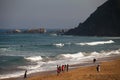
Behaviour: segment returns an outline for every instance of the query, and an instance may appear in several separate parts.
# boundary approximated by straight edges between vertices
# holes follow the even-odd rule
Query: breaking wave
[[[9,48],[0,48],[0,52],[11,51],[11,49]]]
[[[42,57],[40,56],[34,56],[30,57],[25,57],[26,60],[34,61],[38,61],[42,60]]]
[[[65,45],[62,43],[56,43],[58,44],[53,44],[54,46],[59,47],[63,47]]]
[[[110,41],[101,41],[91,42],[79,43],[74,43],[77,45],[88,45],[93,46],[103,44],[110,44],[115,42],[112,40],[108,40]]]
[[[120,49],[116,50],[110,51],[108,51],[94,52],[96,51],[88,53],[84,52],[80,52],[73,54],[61,54],[57,56],[57,59],[68,59],[81,58],[79,59],[86,57],[94,57],[101,58],[114,55],[119,55],[120,53]]]
[[[58,65],[65,64],[74,64],[85,63],[85,61],[89,61],[90,60],[91,62],[94,57],[96,58],[100,58],[107,57],[114,55],[120,55],[120,49],[116,50],[108,51],[94,52],[96,51],[87,53],[85,52],[80,52],[72,54],[60,54],[54,57],[55,58],[54,60],[50,60],[46,62],[43,62],[42,59],[44,59],[40,56],[26,57],[25,59],[27,60],[34,61],[38,64],[23,66],[19,66],[18,68],[23,69],[28,69],[29,71],[29,73],[31,73],[43,71],[48,71],[57,69],[56,68],[57,63]],[[9,74],[5,75],[0,75],[1,79],[4,78],[15,77],[19,77],[17,76],[23,75],[24,71],[18,73],[14,73],[18,75]]]
[[[81,52],[77,52],[79,53],[71,54],[61,54],[57,56],[57,59],[68,59],[77,58],[84,57],[83,53]]]

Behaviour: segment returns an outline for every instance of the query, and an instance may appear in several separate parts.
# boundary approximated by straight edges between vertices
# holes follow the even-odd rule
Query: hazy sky
[[[0,28],[10,28],[8,29],[16,28],[38,28],[42,27],[47,28],[71,28],[75,27],[81,22],[85,21],[88,16],[97,9],[97,7],[104,3],[104,2],[108,0],[0,0]]]

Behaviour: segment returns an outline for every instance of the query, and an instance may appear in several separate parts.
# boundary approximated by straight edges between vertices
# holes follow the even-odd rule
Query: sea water
[[[120,37],[89,37],[71,36],[62,35],[44,34],[28,34],[22,33],[20,34],[0,34],[0,79],[13,77],[17,77],[23,75],[26,69],[28,70],[28,73],[32,73],[46,71],[54,70],[56,69],[56,65],[66,64],[70,64],[70,65],[74,64],[78,64],[85,63],[85,61],[92,61],[93,58],[99,58],[108,57],[116,55],[120,55]]]

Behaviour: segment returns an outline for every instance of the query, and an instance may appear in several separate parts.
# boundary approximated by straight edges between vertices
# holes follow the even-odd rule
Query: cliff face
[[[79,26],[73,29],[70,29],[69,31],[64,34],[68,35],[72,35],[87,36],[120,36],[120,1],[118,0],[108,0],[108,1],[99,7],[97,9],[94,13],[90,15],[90,17],[83,23],[81,23],[78,25]]]

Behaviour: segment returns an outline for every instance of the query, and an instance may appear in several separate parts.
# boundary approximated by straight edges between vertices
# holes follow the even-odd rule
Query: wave
[[[23,75],[24,71],[19,71],[21,72],[17,72],[9,74],[4,75],[0,75],[0,79],[10,78],[14,77],[18,77]]]
[[[56,43],[58,44],[53,44],[54,46],[59,47],[63,47],[65,45],[62,43]]]
[[[43,59],[41,56],[33,56],[31,57],[25,57],[26,60],[35,61],[39,61]]]
[[[77,52],[79,53],[71,54],[61,54],[57,56],[57,59],[68,59],[77,58],[84,57],[83,53],[81,52]]]
[[[53,33],[49,35],[53,36],[57,36],[57,34],[55,33]]]
[[[80,52],[73,54],[61,54],[56,57],[58,59],[70,59],[81,58],[79,59],[86,57],[96,57],[100,58],[114,55],[120,55],[120,49],[116,50],[108,51],[94,52],[96,51],[87,53],[85,52]]]
[[[115,55],[120,55],[120,49],[116,50],[108,51],[94,52],[91,52],[89,56],[101,58],[101,57],[105,57]]]
[[[88,45],[93,46],[103,44],[110,44],[115,42],[112,40],[108,40],[110,41],[101,41],[91,42],[79,43],[74,43],[77,45],[82,45],[83,46],[84,45]]]
[[[44,59],[40,56],[26,57],[24,58],[31,61],[36,61],[37,64],[33,64],[25,66],[19,66],[18,68],[22,69],[22,70],[28,69],[28,72],[31,73],[43,71],[47,71],[54,70],[56,69],[56,65],[67,64],[71,64],[69,65],[74,64],[78,64],[82,63],[81,64],[86,62],[88,61],[92,61],[94,57],[95,58],[99,58],[108,57],[114,55],[120,55],[120,49],[116,50],[106,51],[97,52],[93,51],[95,52],[90,52],[88,53],[84,52],[80,52],[72,54],[60,54],[54,57],[55,59],[47,61],[48,62],[46,62],[41,61]],[[0,74],[0,79],[5,78],[14,77],[18,76],[23,75],[24,71],[23,71],[21,75],[20,71],[19,73],[14,73],[16,74],[15,76],[13,72],[13,74],[1,75]]]
[[[9,48],[0,48],[0,52],[11,51],[11,49]]]

